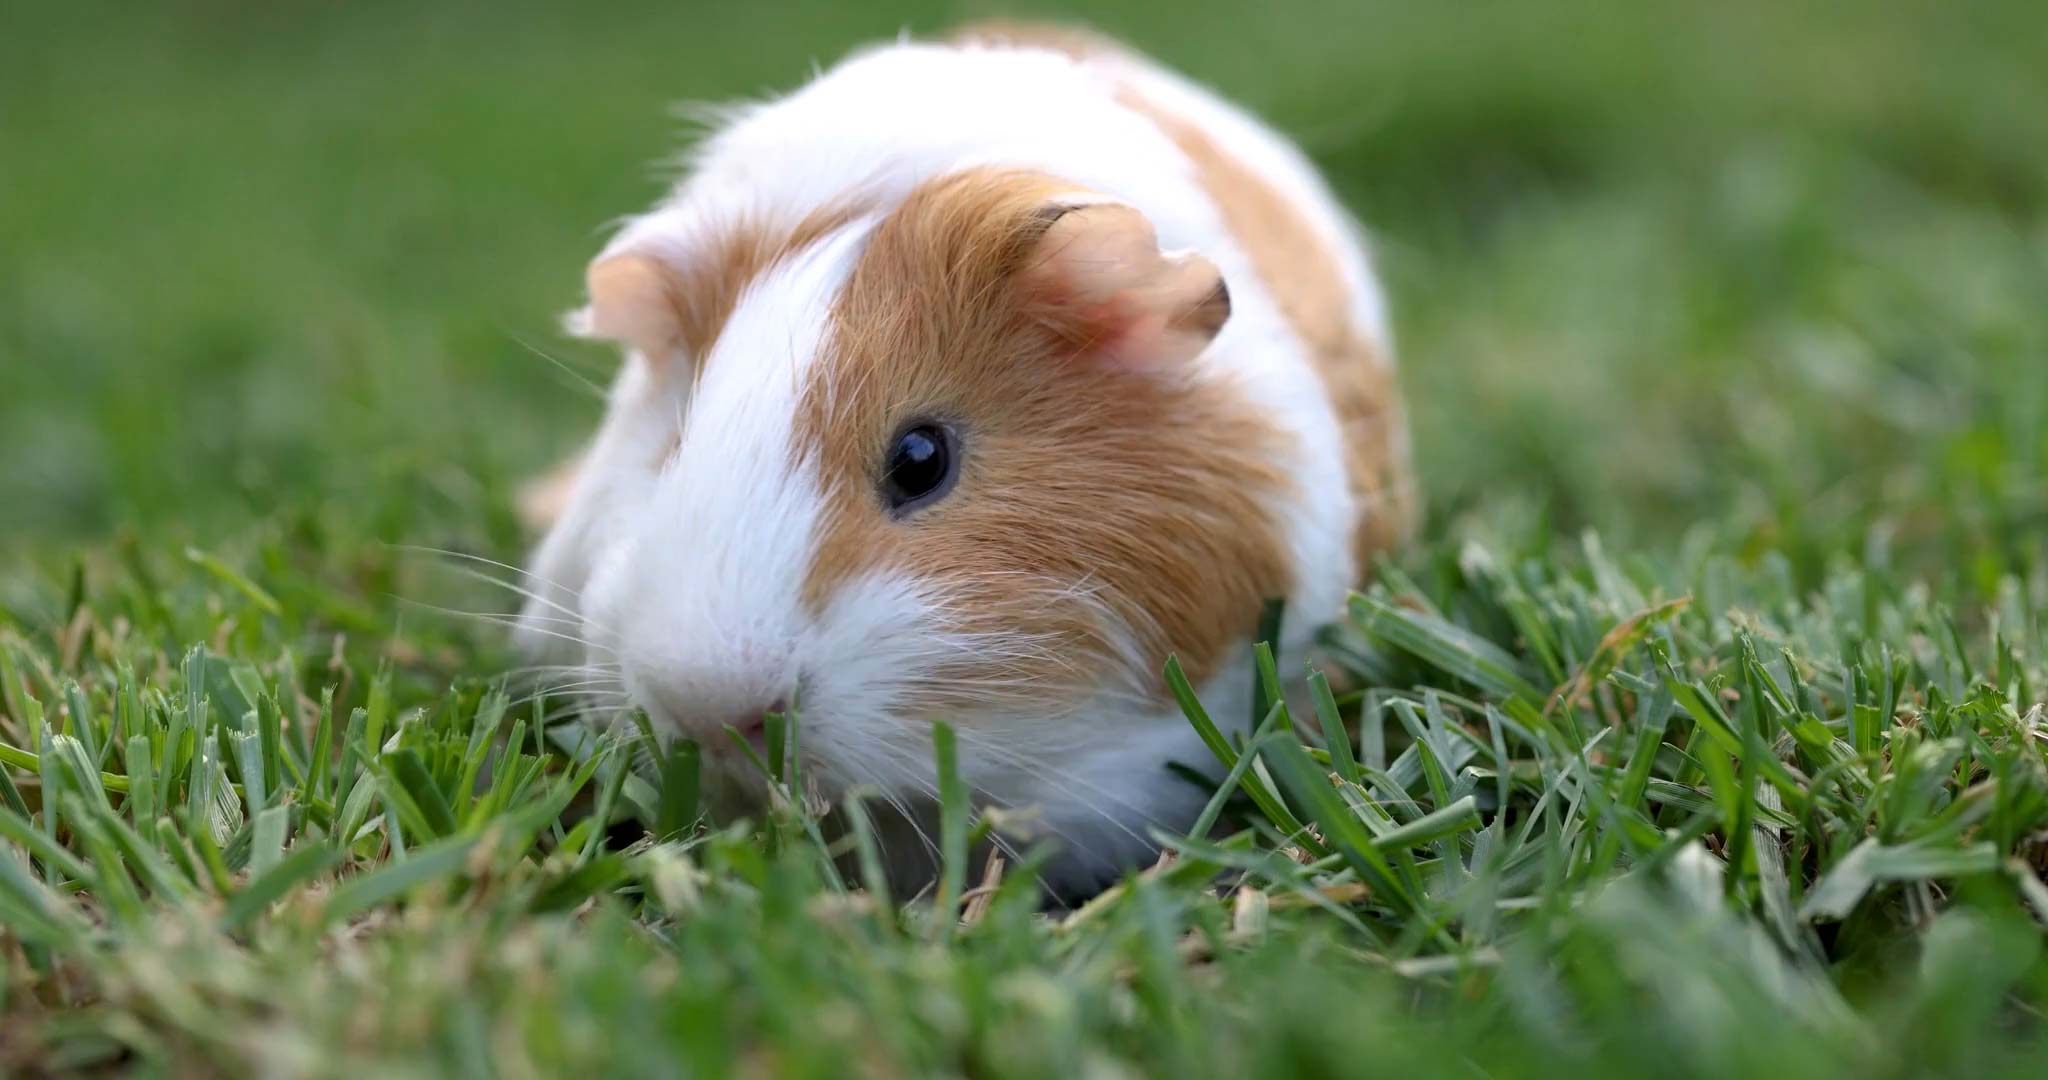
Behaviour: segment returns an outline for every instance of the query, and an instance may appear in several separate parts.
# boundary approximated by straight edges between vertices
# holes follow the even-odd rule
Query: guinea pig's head
[[[1163,689],[1162,664],[1173,652],[1198,682],[1236,655],[1267,596],[1285,594],[1290,576],[1275,505],[1287,485],[1282,437],[1201,354],[1230,317],[1230,296],[1215,266],[1198,254],[1160,251],[1151,223],[1137,210],[1038,174],[976,169],[927,182],[886,212],[849,206],[778,227],[731,221],[676,242],[615,250],[592,266],[585,329],[627,343],[630,354],[564,511],[536,555],[527,636],[540,644],[576,638],[659,728],[697,738],[715,770],[739,770],[725,727],[756,732],[765,712],[800,703],[803,769],[830,787],[869,783],[906,800],[931,793],[931,722],[944,719],[958,730],[963,773],[980,791],[1015,798],[1162,723],[1185,730]]]

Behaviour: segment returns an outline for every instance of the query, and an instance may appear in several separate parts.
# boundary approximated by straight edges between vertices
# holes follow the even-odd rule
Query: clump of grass
[[[2048,834],[2048,713],[2039,702],[2042,581],[2008,581],[2000,609],[1958,620],[1913,590],[1847,570],[1810,595],[1716,557],[1679,572],[1617,563],[1591,543],[1509,560],[1472,545],[1425,561],[1414,579],[1391,567],[1325,641],[1325,656],[1372,689],[1336,696],[1320,671],[1309,676],[1312,715],[1293,715],[1278,678],[1305,660],[1262,653],[1261,723],[1246,737],[1214,722],[1245,703],[1182,700],[1213,752],[1217,797],[1189,836],[1158,835],[1167,857],[1074,911],[1045,912],[1029,875],[967,864],[988,825],[947,770],[941,885],[901,905],[880,889],[861,804],[807,805],[788,752],[761,763],[784,793],[760,821],[713,824],[698,816],[693,748],[660,745],[639,727],[598,733],[476,683],[401,701],[389,672],[326,669],[327,686],[302,683],[305,666],[186,651],[177,665],[139,674],[154,645],[80,615],[74,655],[14,632],[0,638],[0,940],[6,941],[6,1049],[16,1067],[211,1063],[223,1070],[321,1074],[390,1066],[551,1072],[587,1068],[956,1071],[1025,1076],[1122,1066],[1273,1074],[1358,1064],[1513,1075],[1561,1068],[1733,1075],[1764,1068],[1880,1075],[2018,1068],[2043,1046],[2042,837]],[[259,596],[192,562],[221,625],[264,614]],[[801,739],[793,716],[771,743]]]

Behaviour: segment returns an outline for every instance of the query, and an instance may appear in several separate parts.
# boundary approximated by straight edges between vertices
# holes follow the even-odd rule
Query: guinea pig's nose
[[[785,714],[786,708],[783,699],[778,699],[761,708],[740,710],[731,715],[720,728],[730,727],[751,741],[757,741],[765,736],[767,717],[771,714]]]
[[[703,749],[714,752],[728,752],[737,750],[732,738],[733,732],[758,752],[766,749],[766,718],[771,714],[786,714],[786,699],[778,698],[763,706],[726,711],[686,711],[680,718],[685,733],[697,739]]]

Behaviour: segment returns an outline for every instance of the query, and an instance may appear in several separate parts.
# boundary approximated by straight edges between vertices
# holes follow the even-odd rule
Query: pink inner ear
[[[1051,225],[1039,243],[1027,274],[1030,287],[1054,324],[1063,324],[1067,333],[1085,343],[1089,354],[1116,365],[1143,369],[1191,361],[1217,333],[1228,313],[1228,298],[1217,269],[1208,260],[1190,252],[1162,253],[1150,222],[1134,208],[1105,201],[1068,210]]]

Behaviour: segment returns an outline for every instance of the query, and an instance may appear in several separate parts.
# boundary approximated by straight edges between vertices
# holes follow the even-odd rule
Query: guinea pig
[[[900,821],[877,817],[892,874],[912,883],[932,874],[935,720],[956,729],[959,771],[978,805],[1015,812],[1054,844],[1041,876],[1051,889],[1081,893],[1154,854],[1154,831],[1184,829],[1210,794],[1168,766],[1215,767],[1166,687],[1164,665],[1175,656],[1218,718],[1245,716],[1254,684],[1251,643],[1269,597],[1286,603],[1282,654],[1299,657],[1380,553],[1400,543],[1414,516],[1406,437],[1383,299],[1359,231],[1299,149],[1241,109],[1120,45],[1087,33],[1001,24],[861,50],[784,97],[722,109],[669,195],[621,227],[587,269],[588,304],[567,318],[573,333],[619,343],[626,354],[595,437],[533,500],[548,529],[531,558],[521,636],[534,650],[579,667],[663,732],[701,743],[707,796],[744,805],[767,789],[726,728],[760,744],[764,713],[798,708],[801,773],[827,798],[872,787]]]

